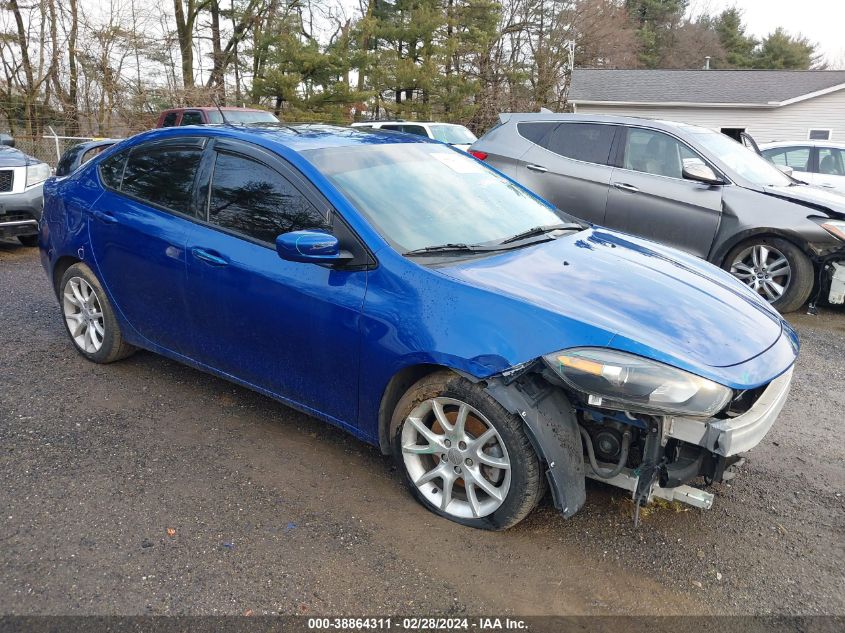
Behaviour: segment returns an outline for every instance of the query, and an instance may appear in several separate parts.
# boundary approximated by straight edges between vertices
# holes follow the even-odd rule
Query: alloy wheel
[[[763,244],[755,244],[741,251],[732,263],[730,272],[740,280],[770,302],[775,302],[783,296],[791,281],[792,271],[788,260],[781,252],[771,246]]]
[[[80,277],[71,277],[65,285],[62,304],[64,316],[71,336],[77,346],[86,353],[93,354],[99,351],[103,344],[105,333],[104,319],[101,304],[93,287],[84,279]]]
[[[511,481],[511,465],[506,447],[498,432],[484,415],[469,404],[453,398],[436,397],[424,401],[414,408],[405,420],[401,435],[401,447],[404,464],[412,482],[423,497],[446,514],[462,518],[477,518],[486,516],[496,511],[506,499]]]

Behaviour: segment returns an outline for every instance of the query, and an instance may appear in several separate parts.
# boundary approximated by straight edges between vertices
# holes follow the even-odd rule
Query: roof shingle
[[[574,69],[569,96],[569,102],[587,101],[643,103],[707,103],[768,104],[777,103],[845,83],[845,71],[737,70],[638,70]]]

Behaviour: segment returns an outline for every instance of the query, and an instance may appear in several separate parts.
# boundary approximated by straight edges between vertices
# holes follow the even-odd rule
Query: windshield
[[[271,112],[244,110],[224,110],[223,113],[226,119],[230,123],[250,123],[273,122],[278,122],[278,120]],[[219,111],[208,111],[207,114],[209,122],[219,124],[224,123]]]
[[[745,179],[759,186],[787,186],[795,182],[770,163],[748,148],[725,135],[720,133],[694,134],[696,140],[730,168]]]
[[[441,145],[425,143],[398,143],[312,150],[303,153],[341,192],[391,245],[401,252],[448,244],[480,244],[500,241],[539,226],[553,225],[573,219],[554,209],[469,156]]]
[[[438,124],[436,125],[429,125],[433,138],[439,141],[450,144],[473,144],[478,138],[465,127],[460,125],[452,125]]]

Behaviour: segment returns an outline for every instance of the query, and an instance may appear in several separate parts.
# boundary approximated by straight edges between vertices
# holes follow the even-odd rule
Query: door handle
[[[821,183],[821,186],[825,188],[835,188],[835,185],[834,185],[830,183]]]
[[[95,209],[91,209],[91,215],[96,219],[102,222],[107,223],[117,223],[117,218],[111,213],[106,211],[102,211]]]
[[[638,193],[639,189],[632,185],[625,183],[614,183],[613,186],[618,189],[624,191],[631,193]]]
[[[540,173],[545,173],[549,170],[545,167],[540,165],[532,164],[527,164],[526,167],[527,169]]]
[[[213,266],[224,266],[228,265],[228,261],[217,253],[200,248],[191,248],[191,253],[195,258]]]

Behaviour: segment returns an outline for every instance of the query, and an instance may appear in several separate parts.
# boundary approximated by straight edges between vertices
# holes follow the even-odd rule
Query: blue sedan
[[[48,179],[39,240],[43,265],[55,290],[69,337],[79,353],[95,363],[111,363],[142,347],[253,389],[345,430],[394,457],[416,498],[433,512],[474,528],[506,529],[527,516],[549,486],[557,509],[567,518],[583,506],[588,476],[631,491],[638,507],[656,496],[709,507],[713,495],[687,483],[722,480],[740,454],[758,444],[776,419],[787,395],[799,344],[793,330],[775,311],[727,272],[664,246],[590,225],[569,216],[474,158],[420,137],[325,126],[283,126],[272,129],[205,126],[155,130],[120,142],[67,177]]]

